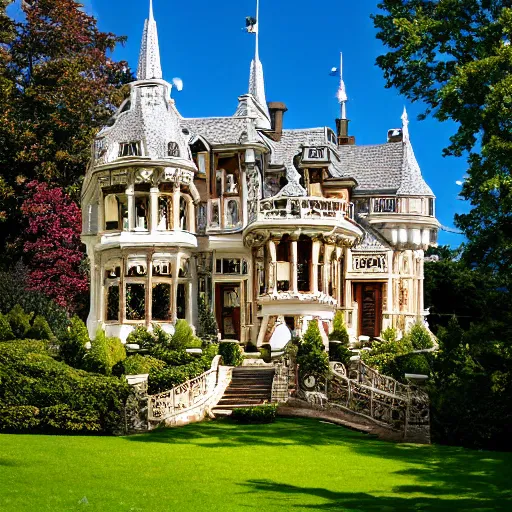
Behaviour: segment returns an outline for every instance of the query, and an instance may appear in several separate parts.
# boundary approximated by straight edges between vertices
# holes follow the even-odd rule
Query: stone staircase
[[[234,408],[249,407],[260,405],[266,402],[270,403],[272,396],[272,386],[275,370],[272,368],[259,368],[255,366],[234,367],[231,382],[218,404],[213,409],[213,413],[218,416],[229,415]]]

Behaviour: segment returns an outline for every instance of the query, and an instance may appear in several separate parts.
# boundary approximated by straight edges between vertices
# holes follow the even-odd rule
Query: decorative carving
[[[354,272],[377,273],[382,273],[387,272],[388,268],[386,254],[353,254],[352,263],[352,267]]]

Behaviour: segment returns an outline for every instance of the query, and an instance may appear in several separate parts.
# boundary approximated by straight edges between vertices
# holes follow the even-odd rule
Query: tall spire
[[[260,0],[257,0],[256,7],[256,24],[254,32],[256,37],[255,48],[255,56],[251,63],[249,86],[249,94],[252,94],[263,110],[269,116],[265,92],[264,76],[262,63],[259,58],[259,28],[260,24],[259,15],[259,6]]]
[[[340,52],[340,66],[339,71],[340,79],[340,83],[337,94],[337,97],[340,104],[341,112],[341,119],[347,119],[346,106],[348,101],[348,97],[346,91],[346,87],[343,78],[343,56]]]
[[[157,28],[156,22],[154,18],[153,7],[153,1],[150,0],[149,11],[149,17],[145,22],[141,45],[137,74],[137,79],[139,80],[162,79],[162,73],[159,48]]]
[[[410,140],[409,127],[409,123],[408,114],[405,106],[404,105],[404,110],[401,118],[402,120],[402,126],[403,142],[408,141]]]

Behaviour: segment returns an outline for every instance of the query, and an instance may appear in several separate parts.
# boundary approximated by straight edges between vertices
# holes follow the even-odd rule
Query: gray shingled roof
[[[202,118],[182,119],[181,124],[183,128],[188,128],[191,133],[203,136],[211,145],[239,144],[243,133],[247,134],[251,129],[251,119],[244,117],[218,117],[214,118]]]
[[[339,177],[348,175],[353,178],[359,183],[355,191],[387,193],[403,195],[414,195],[433,196],[433,192],[423,179],[410,142],[389,143],[367,146],[342,146],[337,149],[340,157],[340,166],[344,172]]]

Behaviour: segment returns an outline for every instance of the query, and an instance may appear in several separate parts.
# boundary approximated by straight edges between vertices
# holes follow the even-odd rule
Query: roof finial
[[[138,80],[162,79],[162,74],[157,28],[156,22],[154,18],[153,7],[153,1],[150,0],[149,9],[149,17],[145,22],[138,65],[137,76]]]
[[[404,108],[403,113],[401,117],[402,121],[402,125],[403,141],[409,141],[409,122],[408,115],[405,105]]]
[[[340,79],[340,83],[337,95],[338,100],[340,104],[341,110],[341,119],[347,119],[346,108],[346,104],[348,101],[348,97],[346,91],[346,87],[343,78],[343,56],[340,52],[340,67],[339,71]]]
[[[249,86],[249,94],[252,94],[268,117],[268,109],[266,99],[265,91],[263,67],[259,57],[259,10],[260,0],[256,0],[256,14],[255,23],[248,28],[248,31],[255,34],[256,39],[255,48],[255,56],[251,64]]]

